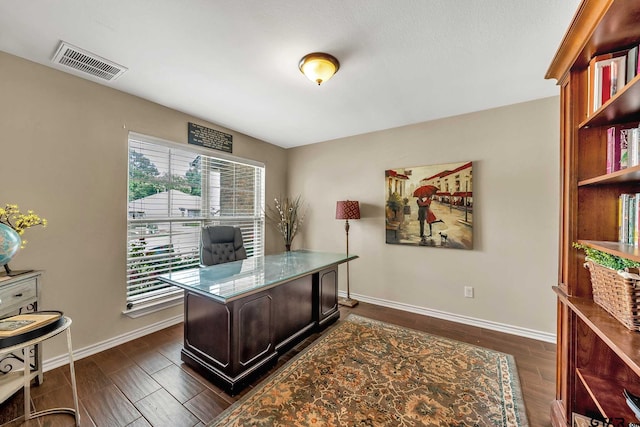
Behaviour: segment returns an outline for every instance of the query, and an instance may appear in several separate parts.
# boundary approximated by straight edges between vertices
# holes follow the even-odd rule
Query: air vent
[[[87,51],[61,41],[56,53],[52,59],[53,63],[72,68],[83,73],[88,74],[103,80],[112,81],[116,79],[126,72],[127,68]]]

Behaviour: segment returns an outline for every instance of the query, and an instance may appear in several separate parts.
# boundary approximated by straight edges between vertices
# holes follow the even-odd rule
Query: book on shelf
[[[640,225],[640,193],[634,193],[632,194],[627,193],[619,195],[618,206],[618,225],[619,229],[618,234],[619,235],[618,239],[620,243],[635,245],[639,245]]]
[[[638,237],[638,225],[637,221],[638,213],[637,209],[638,201],[640,194],[635,194],[630,197],[629,202],[629,210],[628,219],[629,223],[628,230],[628,244],[638,245],[637,235]]]
[[[611,173],[615,171],[614,161],[615,153],[614,154],[615,149],[614,144],[615,146],[615,127],[611,127],[607,129],[607,144],[606,169],[606,173]]]
[[[619,236],[618,240],[622,243],[628,243],[629,217],[629,204],[630,194],[621,194],[619,198],[619,218],[618,222],[619,226]]]
[[[624,389],[623,392],[626,402],[629,407],[634,413],[636,417],[636,418],[640,420],[640,396],[635,395],[630,392],[626,389]]]
[[[606,425],[603,421],[583,415],[575,413],[572,413],[572,427],[603,427]]]
[[[634,47],[630,49],[627,53],[626,62],[627,67],[626,72],[626,83],[630,82],[638,73],[638,46],[634,46]]]
[[[636,166],[640,165],[640,132],[638,128],[632,128],[627,131],[628,155],[628,163],[630,167]]]
[[[640,136],[638,128],[632,127],[628,125],[616,125],[607,128],[607,147],[606,172],[611,173],[640,163]],[[633,134],[635,134],[635,138],[632,139]],[[629,148],[631,145],[631,155]],[[630,162],[630,158],[634,159]]]
[[[607,53],[609,54],[604,54],[593,57],[590,61],[587,70],[588,77],[587,100],[588,106],[587,111],[588,115],[592,114],[600,105],[596,105],[596,100],[601,100],[601,95],[600,80],[597,75],[596,68],[597,63],[613,58],[613,54]]]
[[[623,209],[624,199],[622,194],[618,198],[618,212],[617,216],[618,222],[617,220],[618,228],[618,240],[619,242],[623,242]]]
[[[617,94],[618,90],[623,87],[626,83],[626,55],[623,61],[618,62],[616,61],[612,62],[610,72],[611,73],[610,80],[610,98]],[[620,70],[619,67],[624,67]]]
[[[612,63],[607,64],[603,64],[599,72],[601,94],[597,105],[598,107],[606,102],[610,99],[611,95],[611,71]]]
[[[622,153],[622,146],[620,136],[620,128],[617,126],[612,126],[607,129],[607,148],[606,171],[607,173],[611,173],[616,171],[622,169],[621,159]]]
[[[43,312],[39,313],[26,314],[22,314],[0,319],[0,339],[4,338],[13,337],[30,331],[50,324],[61,318],[62,313],[58,312]]]
[[[620,139],[620,170],[624,169],[629,167],[629,155],[628,151],[629,135],[629,129],[620,129],[619,133]]]

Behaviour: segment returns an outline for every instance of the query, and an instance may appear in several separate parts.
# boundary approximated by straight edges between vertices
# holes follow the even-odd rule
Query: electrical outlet
[[[473,298],[474,296],[474,288],[470,286],[465,286],[464,289],[464,297],[469,298]]]

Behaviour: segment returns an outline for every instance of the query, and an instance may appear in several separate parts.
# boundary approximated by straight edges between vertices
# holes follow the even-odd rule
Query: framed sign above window
[[[232,153],[233,149],[233,136],[229,134],[197,124],[189,122],[188,125],[188,143],[229,153]]]

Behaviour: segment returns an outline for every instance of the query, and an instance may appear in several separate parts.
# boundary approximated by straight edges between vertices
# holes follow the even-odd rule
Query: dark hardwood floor
[[[114,427],[125,426],[137,427],[148,426],[159,427],[204,426],[232,403],[250,390],[251,386],[237,396],[231,397],[180,361],[183,332],[181,324],[157,332],[75,362],[82,426]],[[341,320],[351,313],[447,337],[512,354],[516,359],[530,427],[550,427],[550,402],[554,398],[555,380],[555,345],[543,342],[369,304],[361,303],[353,309],[341,307]],[[45,373],[43,385],[32,387],[31,406],[36,410],[62,406],[73,407],[68,365]],[[24,402],[21,391],[0,406],[0,423],[4,426],[41,426],[52,427],[73,426],[73,418],[66,415],[51,415],[25,423],[16,419],[23,414]],[[313,335],[281,357],[273,371],[312,342],[318,335]]]

